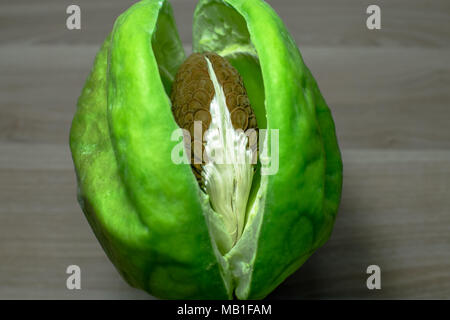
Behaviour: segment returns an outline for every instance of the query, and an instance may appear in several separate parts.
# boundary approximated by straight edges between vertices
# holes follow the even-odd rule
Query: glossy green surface
[[[332,117],[312,75],[304,64],[297,47],[280,19],[266,3],[260,0],[201,0],[194,15],[194,51],[214,51],[226,57],[241,74],[261,128],[277,129],[279,133],[279,170],[275,175],[257,176],[254,183],[246,228],[241,239],[233,249],[222,258],[213,240],[221,235],[222,228],[208,204],[208,198],[200,191],[189,165],[175,165],[171,159],[171,153],[178,141],[171,141],[172,133],[177,127],[172,115],[168,96],[173,78],[185,56],[175,28],[170,7],[167,1],[148,0],[137,3],[120,16],[98,55],[79,101],[71,132],[71,148],[78,179],[80,204],[96,235],[110,259],[129,283],[161,298],[179,299],[226,299],[235,296],[241,299],[262,299],[305,261],[330,235],[339,203],[342,183],[342,164]],[[269,149],[275,141],[269,140]]]

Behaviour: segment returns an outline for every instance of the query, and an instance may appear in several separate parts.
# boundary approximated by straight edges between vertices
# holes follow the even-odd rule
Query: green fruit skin
[[[222,2],[229,4],[242,15],[246,23],[250,37],[258,55],[261,67],[266,99],[265,105],[268,129],[279,129],[279,172],[275,175],[269,176],[266,204],[255,257],[251,282],[247,299],[259,299],[265,297],[288,276],[298,269],[315,250],[326,242],[330,236],[340,201],[342,185],[342,163],[334,126],[330,111],[325,102],[312,75],[304,63],[298,48],[281,20],[268,4],[259,0],[226,0]],[[196,13],[201,12],[201,8],[221,1],[201,0]]]
[[[90,224],[108,256],[125,279],[131,284],[161,298],[176,299],[228,299],[233,297],[223,278],[201,207],[198,187],[189,165],[174,165],[171,160],[171,151],[179,141],[171,141],[172,132],[177,128],[166,92],[170,90],[170,81],[184,57],[178,35],[166,43],[155,26],[161,17],[171,33],[176,34],[170,6],[166,1],[147,0],[137,3],[118,18],[111,36],[107,38],[95,61],[93,69],[84,87],[72,125],[70,143],[79,186],[79,202]],[[263,217],[253,262],[250,287],[236,297],[242,299],[262,299],[301,265],[330,235],[339,204],[342,185],[342,164],[331,114],[312,75],[304,64],[297,47],[280,19],[265,2],[258,0],[242,0],[210,1],[199,2],[194,19],[194,27],[204,8],[225,2],[239,12],[245,20],[252,43],[259,57],[264,88],[267,129],[279,129],[279,172],[269,177]],[[194,33],[194,49],[202,50]],[[252,76],[239,70],[244,79]]]
[[[70,143],[79,185],[79,201],[90,224],[108,256],[129,283],[162,298],[171,299],[181,298],[192,299],[225,299],[230,298],[223,282],[197,194],[197,183],[188,165],[174,165],[171,160],[171,151],[176,143],[171,141],[171,132],[177,128],[172,115],[169,101],[165,93],[151,45],[152,36],[158,16],[162,10],[169,12],[167,3],[162,1],[143,1],[134,5],[118,18],[115,24],[111,39],[107,39],[97,56],[94,66],[81,95],[71,129]]]

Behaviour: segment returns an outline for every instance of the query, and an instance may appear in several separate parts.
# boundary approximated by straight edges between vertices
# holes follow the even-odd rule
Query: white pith
[[[225,95],[223,89],[218,81],[211,62],[205,57],[208,67],[209,76],[214,86],[215,94],[210,106],[211,122],[210,126],[205,134],[205,153],[207,160],[202,173],[205,184],[206,191],[209,196],[212,207],[221,217],[226,230],[230,236],[233,246],[239,240],[244,229],[247,204],[252,182],[254,170],[252,165],[253,151],[247,148],[248,136],[241,130],[235,130],[232,124],[230,113],[227,108]]]

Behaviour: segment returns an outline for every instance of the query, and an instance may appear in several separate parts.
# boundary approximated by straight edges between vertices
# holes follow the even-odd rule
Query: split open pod
[[[99,52],[81,95],[71,129],[70,144],[78,180],[80,205],[105,252],[127,282],[160,298],[177,299],[262,299],[303,264],[309,256],[329,238],[339,205],[342,182],[342,164],[332,116],[310,72],[303,62],[297,47],[282,21],[268,4],[260,0],[200,0],[194,14],[193,35],[193,55],[187,59],[177,32],[170,4],[163,0],[145,0],[135,4],[120,16]],[[225,162],[215,161],[214,155],[221,154]],[[196,123],[201,133],[195,137]],[[248,135],[247,131],[256,132],[256,137]]]

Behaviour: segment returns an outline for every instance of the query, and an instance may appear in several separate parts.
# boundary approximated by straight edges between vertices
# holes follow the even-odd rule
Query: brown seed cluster
[[[214,87],[209,75],[207,63],[205,57],[209,59],[212,65],[217,78],[224,91],[227,105],[232,123],[234,128],[244,130],[253,129],[257,130],[257,124],[255,115],[252,109],[241,77],[235,68],[226,60],[220,56],[214,53],[194,53],[188,58],[178,70],[173,86],[171,95],[172,109],[176,122],[180,127],[189,131],[191,139],[191,162],[193,171],[198,181],[202,186],[202,181],[201,176],[202,166],[205,162],[202,156],[204,152],[204,146],[205,142],[203,136],[201,142],[194,143],[194,121],[200,121],[202,125],[202,135],[209,127],[211,122],[210,105],[215,94]],[[189,141],[185,141],[188,148],[189,146]],[[201,146],[201,150],[194,147]],[[196,164],[193,162],[201,162],[201,164]]]

